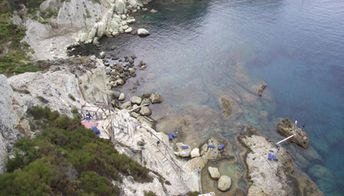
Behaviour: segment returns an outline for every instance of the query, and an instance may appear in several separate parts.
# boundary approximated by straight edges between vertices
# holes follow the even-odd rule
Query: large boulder
[[[218,169],[219,168],[213,167],[208,167],[208,171],[210,175],[210,176],[212,179],[216,179],[216,180],[220,178],[220,173]]]
[[[134,104],[140,105],[142,101],[142,98],[137,96],[134,96],[130,98],[131,103]]]
[[[309,138],[306,132],[302,129],[298,127],[297,126],[297,125],[293,123],[288,119],[281,119],[279,123],[277,125],[277,132],[286,137],[293,135],[294,134],[296,135],[289,140],[292,141],[292,142],[304,148],[308,148],[309,144]]]
[[[228,176],[223,175],[223,176],[220,177],[218,181],[218,189],[222,191],[228,191],[230,189],[231,185],[231,178]]]
[[[150,34],[149,31],[143,28],[139,28],[137,31],[137,34],[140,36],[148,36]]]

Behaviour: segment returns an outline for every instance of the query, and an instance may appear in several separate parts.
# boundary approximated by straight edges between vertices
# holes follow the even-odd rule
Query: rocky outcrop
[[[174,155],[174,151],[169,143],[167,135],[156,131],[145,124],[140,123],[137,119],[131,117],[127,110],[119,110],[114,113],[112,119],[106,119],[102,121],[98,121],[100,125],[99,127],[106,127],[110,121],[114,125],[112,130],[101,128],[101,137],[113,140],[119,152],[125,153],[146,167],[158,173],[163,177],[162,184],[156,184],[156,188],[150,185],[146,187],[142,185],[140,187],[130,186],[132,191],[138,190],[139,192],[133,192],[127,195],[142,195],[139,190],[143,189],[147,190],[148,187],[158,195],[176,195],[183,194],[190,191],[199,191],[198,176],[197,171],[190,170],[185,163],[186,161],[179,159]],[[121,127],[126,127],[126,129],[122,129]],[[164,183],[166,180],[170,183]],[[182,149],[182,144],[179,145]],[[162,186],[166,188],[161,188]]]
[[[307,177],[294,168],[294,165],[290,156],[282,146],[278,152],[277,146],[262,136],[254,135],[241,135],[239,139],[244,146],[248,148],[248,152],[246,155],[245,159],[248,169],[248,175],[251,182],[248,191],[248,196],[263,195],[279,195],[283,196],[290,195],[294,195],[298,193],[302,195],[316,195],[318,196],[323,195],[314,183]],[[268,160],[268,153],[272,153],[276,155],[277,160]],[[303,187],[306,183],[308,188]],[[293,181],[296,183],[288,183]],[[295,184],[300,185],[295,187]]]
[[[214,138],[209,138],[202,146],[200,156],[198,156],[193,158],[191,154],[191,158],[186,164],[186,165],[190,170],[195,171],[199,171],[205,167],[209,160],[210,161],[215,161],[220,159],[229,155],[228,152],[229,150],[228,145],[226,148],[220,149],[219,150],[219,146],[223,145],[225,145],[220,143],[218,139]],[[192,154],[193,149],[190,153]],[[193,148],[196,149],[198,148]]]
[[[72,116],[71,109],[73,107],[82,109],[81,107],[85,101],[93,103],[100,102],[107,103],[107,85],[108,81],[104,71],[104,65],[98,60],[90,60],[87,58],[71,58],[67,60],[59,61],[63,65],[56,67],[51,67],[51,70],[44,73],[39,72],[31,73],[25,73],[8,78],[8,81],[14,90],[13,96],[15,101],[14,107],[18,116],[23,116],[29,107],[37,105],[43,105],[67,115]],[[92,80],[92,85],[88,82]]]
[[[196,148],[192,149],[190,154],[191,158],[199,157],[200,156],[200,152],[199,148]]]
[[[12,104],[13,95],[13,91],[10,85],[8,84],[7,79],[4,75],[0,75],[0,131],[0,173],[4,172],[5,168],[5,164],[7,159],[8,153],[11,149],[15,141],[16,141],[18,132],[16,131],[15,126],[17,122],[17,118],[14,111]]]
[[[306,132],[302,129],[298,127],[297,126],[297,125],[293,123],[288,119],[281,119],[279,123],[277,125],[277,132],[286,137],[293,135],[294,135],[290,140],[294,143],[304,148],[308,148],[309,144],[309,138]]]
[[[129,25],[135,21],[135,19],[129,15],[133,11],[141,8],[145,4],[149,2],[145,0],[103,0],[99,1],[87,0],[71,0],[67,1],[55,0],[45,0],[40,7],[41,12],[52,11],[58,15],[46,19],[39,17],[40,18],[39,22],[30,19],[24,22],[27,29],[25,40],[31,47],[34,51],[33,56],[37,59],[43,60],[41,59],[66,58],[66,47],[73,44],[84,43],[97,43],[99,38],[103,36],[115,36],[121,33],[127,33],[133,30]]]
[[[191,150],[190,146],[187,145],[182,143],[176,143],[177,151],[175,153],[176,155],[184,158],[189,157],[190,157],[191,151]]]
[[[127,110],[120,110],[116,109],[108,110],[107,106],[110,93],[108,86],[106,85],[109,81],[105,73],[105,67],[100,60],[93,59],[89,61],[83,59],[73,58],[72,59],[60,61],[60,66],[52,65],[49,71],[45,72],[27,73],[11,77],[7,79],[8,83],[6,86],[6,79],[0,78],[1,82],[0,87],[1,92],[5,92],[6,97],[0,103],[5,102],[13,105],[13,112],[10,114],[15,114],[21,119],[29,107],[36,105],[49,107],[53,110],[72,116],[71,110],[75,108],[82,114],[86,110],[96,117],[101,138],[108,139],[114,142],[116,149],[120,152],[126,154],[148,168],[153,171],[151,174],[154,179],[152,183],[142,184],[135,182],[128,176],[120,186],[125,195],[143,195],[145,191],[151,190],[158,195],[177,195],[186,193],[190,191],[199,191],[198,176],[197,172],[189,169],[186,165],[186,161],[180,160],[175,157],[173,149],[170,146],[166,135],[158,132],[136,119],[131,117]],[[11,97],[11,86],[13,90],[13,96]],[[17,125],[14,119],[13,123]],[[160,141],[159,145],[156,141]]]
[[[215,138],[211,138],[204,144],[203,145],[201,149],[201,156],[206,159],[209,160],[215,160],[220,158],[221,157],[221,153],[218,147],[221,143],[216,139]]]

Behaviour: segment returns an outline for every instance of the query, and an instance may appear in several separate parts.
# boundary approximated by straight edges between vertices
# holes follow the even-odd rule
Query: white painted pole
[[[296,135],[294,134],[276,143],[276,145],[278,145],[283,142],[286,141]]]

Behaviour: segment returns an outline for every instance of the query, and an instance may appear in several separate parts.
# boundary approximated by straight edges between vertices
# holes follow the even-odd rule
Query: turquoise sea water
[[[121,49],[123,54],[134,54],[146,61],[149,67],[145,72],[138,75],[141,86],[135,93],[151,91],[159,91],[165,98],[164,106],[177,113],[189,107],[208,107],[215,113],[209,121],[217,119],[216,114],[221,112],[217,101],[219,96],[225,94],[234,94],[241,99],[243,114],[238,120],[243,123],[250,124],[262,130],[266,136],[276,139],[282,138],[276,134],[274,126],[280,116],[298,120],[300,125],[304,124],[311,139],[311,149],[305,150],[293,145],[285,145],[295,156],[296,164],[312,178],[326,195],[340,195],[344,194],[344,111],[344,0],[206,0],[207,1],[154,1],[149,6],[158,10],[157,14],[141,13],[138,17],[137,25],[148,29],[152,34],[145,38],[128,35],[102,41],[102,48],[110,53]],[[222,119],[214,125],[200,122],[207,133],[220,129],[223,136],[229,138],[237,134],[235,127]],[[268,85],[267,99],[250,102],[251,88],[262,80],[266,81]],[[266,118],[261,120],[261,111],[267,112]]]

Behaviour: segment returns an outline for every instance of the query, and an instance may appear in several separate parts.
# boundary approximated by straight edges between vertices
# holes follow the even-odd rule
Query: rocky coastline
[[[207,167],[210,162],[218,162],[231,157],[235,154],[230,144],[219,137],[208,138],[200,145],[189,145],[187,139],[171,140],[168,134],[156,130],[156,121],[151,116],[153,112],[149,105],[163,103],[163,98],[157,91],[129,97],[122,92],[121,88],[127,81],[136,76],[136,72],[145,69],[148,65],[142,60],[137,59],[135,55],[130,55],[122,57],[109,56],[102,52],[98,58],[94,56],[82,57],[67,57],[66,51],[67,46],[83,43],[97,43],[102,36],[116,36],[120,33],[134,33],[134,29],[128,25],[136,21],[131,15],[139,10],[148,10],[144,6],[149,1],[121,0],[102,0],[98,1],[80,0],[63,1],[55,0],[45,0],[40,7],[41,11],[55,9],[59,10],[57,16],[49,19],[46,25],[31,19],[24,20],[15,14],[12,20],[18,24],[25,24],[27,31],[25,39],[34,51],[34,58],[41,61],[46,69],[40,72],[19,74],[7,78],[0,74],[1,105],[0,138],[0,171],[5,172],[4,164],[11,151],[14,143],[21,137],[34,137],[37,133],[31,129],[29,120],[24,117],[29,107],[36,106],[46,106],[58,112],[73,117],[72,110],[76,109],[82,117],[89,112],[97,121],[101,138],[110,140],[118,151],[127,155],[149,169],[154,180],[150,183],[139,183],[134,181],[132,177],[126,176],[120,186],[123,195],[143,195],[150,190],[157,195],[178,195],[194,192],[203,193],[200,170],[208,170],[210,177],[218,184],[214,188],[225,194],[233,187],[233,181],[230,176],[224,175],[215,167]],[[249,184],[246,195],[323,195],[313,182],[295,167],[291,157],[283,147],[277,149],[276,145],[263,136],[256,129],[247,129],[237,139],[246,150],[245,154],[242,158],[246,165],[247,177]],[[234,121],[243,113],[237,101],[228,95],[220,97],[218,101],[222,107],[224,118]],[[283,136],[288,136],[297,131],[300,136],[301,140],[295,137],[294,142],[303,147],[308,147],[308,139],[299,129],[292,129],[290,121],[284,120],[277,127]],[[268,152],[276,152],[279,158],[278,162],[267,160]],[[257,97],[262,96],[267,86],[265,82],[258,88]],[[137,34],[143,36],[150,35],[146,29],[137,29]],[[206,193],[203,195],[215,195],[215,193]]]

